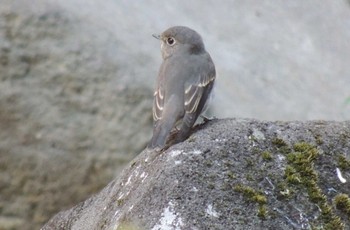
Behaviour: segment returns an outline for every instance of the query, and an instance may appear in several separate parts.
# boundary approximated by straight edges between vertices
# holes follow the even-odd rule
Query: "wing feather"
[[[210,93],[205,91],[209,90],[207,89],[211,90],[211,84],[213,84],[215,79],[215,75],[211,75],[207,76],[200,76],[200,81],[196,83],[192,84],[189,85],[185,90],[185,107],[186,113],[194,113],[196,112],[201,101],[204,93]],[[203,111],[198,111],[199,113]]]

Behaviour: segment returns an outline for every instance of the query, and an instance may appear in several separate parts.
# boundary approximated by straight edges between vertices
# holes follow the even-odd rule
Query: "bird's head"
[[[170,28],[165,31],[160,35],[152,35],[157,39],[161,40],[161,50],[163,59],[166,59],[172,55],[177,52],[181,52],[193,54],[202,53],[205,49],[204,44],[200,35],[195,31],[187,27],[181,26],[175,26]]]

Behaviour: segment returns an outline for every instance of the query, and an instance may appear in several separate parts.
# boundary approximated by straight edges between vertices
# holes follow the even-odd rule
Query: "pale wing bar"
[[[188,87],[185,91],[185,107],[186,113],[195,113],[201,100],[202,95],[206,87],[215,80],[215,75],[211,76],[205,77],[201,77],[201,81],[197,84],[193,84]]]
[[[162,118],[162,114],[164,102],[164,95],[161,90],[162,89],[158,89],[154,94],[153,112],[153,117],[154,121],[157,121],[161,119]]]

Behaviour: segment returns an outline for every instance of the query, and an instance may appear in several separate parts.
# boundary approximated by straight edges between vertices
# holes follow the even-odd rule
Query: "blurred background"
[[[211,115],[221,118],[232,117],[254,118],[264,120],[345,120],[350,118],[350,2],[345,0],[262,1],[252,0],[218,1],[180,0],[157,1],[87,0],[0,0],[0,229],[37,229],[59,210],[67,209],[97,192],[120,173],[121,169],[145,147],[152,134],[152,116],[151,112],[153,89],[161,59],[159,42],[151,36],[175,25],[183,25],[193,28],[201,34],[207,49],[216,64],[217,80]]]

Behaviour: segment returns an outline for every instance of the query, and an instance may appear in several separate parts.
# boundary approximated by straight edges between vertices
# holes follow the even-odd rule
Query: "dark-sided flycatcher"
[[[214,64],[209,54],[205,49],[201,36],[195,31],[187,27],[181,26],[176,26],[168,29],[160,35],[152,35],[161,41],[161,50],[163,61],[160,67],[158,76],[156,89],[154,94],[153,113],[154,123],[153,136],[148,146],[150,148],[163,148],[168,140],[171,131],[177,126],[179,129],[176,135],[176,142],[185,140],[188,136],[191,128],[200,114],[205,110],[205,106],[213,87],[216,74]]]

